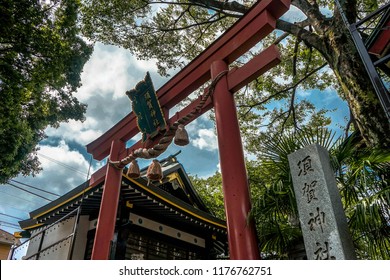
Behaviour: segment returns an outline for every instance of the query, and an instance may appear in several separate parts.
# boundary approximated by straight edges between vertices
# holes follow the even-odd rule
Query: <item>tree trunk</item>
[[[390,124],[386,116],[378,98],[355,46],[347,30],[341,22],[336,21],[327,31],[324,39],[327,51],[325,57],[335,74],[342,89],[342,93],[347,101],[356,125],[367,145],[373,147],[390,148]]]

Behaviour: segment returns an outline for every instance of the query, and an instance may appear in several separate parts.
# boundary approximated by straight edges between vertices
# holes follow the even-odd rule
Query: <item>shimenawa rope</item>
[[[222,77],[228,73],[228,69],[218,74],[212,81],[209,87],[207,92],[201,96],[201,100],[197,106],[189,113],[185,116],[176,121],[171,125],[167,125],[167,130],[164,135],[160,140],[154,147],[146,149],[147,148],[141,148],[134,150],[131,154],[119,161],[109,161],[109,163],[119,169],[123,168],[125,166],[133,160],[139,158],[147,159],[156,158],[166,150],[171,143],[180,124],[184,125],[185,124],[196,115],[200,113],[204,105],[209,97],[213,94],[215,87],[217,83]]]

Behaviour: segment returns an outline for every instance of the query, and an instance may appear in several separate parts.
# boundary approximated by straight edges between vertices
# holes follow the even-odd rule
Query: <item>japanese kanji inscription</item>
[[[293,153],[288,156],[291,173],[298,207],[299,217],[304,239],[306,252],[308,259],[317,260],[356,259],[352,241],[348,231],[347,220],[343,209],[339,192],[337,186],[333,171],[331,167],[328,153],[326,149],[316,144],[308,146]]]

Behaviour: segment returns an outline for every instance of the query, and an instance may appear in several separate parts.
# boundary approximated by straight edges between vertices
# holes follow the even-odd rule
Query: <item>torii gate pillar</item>
[[[241,139],[235,103],[233,94],[229,91],[227,77],[223,76],[216,85],[213,95],[213,102],[215,113],[217,131],[224,197],[225,209],[227,219],[230,259],[235,260],[252,260],[260,258],[256,237],[255,227],[253,222],[247,220],[251,207],[250,195]],[[219,74],[228,70],[228,66],[223,60],[219,60],[212,63],[211,68],[211,75],[213,80]]]
[[[117,215],[117,207],[119,200],[122,177],[122,170],[108,164],[106,172],[104,188],[103,191],[101,204],[94,242],[91,258],[93,260],[108,260],[111,247],[111,241],[114,234]],[[120,160],[119,155],[121,151],[125,149],[125,143],[120,140],[113,140],[111,145],[110,160]]]
[[[266,71],[277,65],[280,61],[280,55],[276,47],[272,45],[241,67],[230,72],[220,80],[218,74],[224,73],[228,68],[227,64],[232,63],[276,28],[276,20],[287,11],[290,5],[290,0],[260,0],[247,13],[195,59],[158,90],[157,94],[161,106],[168,111],[194,91],[206,83],[210,78],[210,73],[213,79],[218,76],[218,81],[214,90],[213,103],[208,99],[199,113],[186,120],[186,125],[214,106],[215,110],[223,185],[224,190],[230,252],[231,259],[260,259],[254,225],[247,220],[251,207],[250,198],[242,145],[234,99],[232,94]],[[141,141],[125,149],[125,143],[139,132],[134,112],[132,112],[99,138],[87,145],[87,150],[97,159],[101,160],[110,154],[110,159],[114,161],[128,156],[136,149],[153,147],[161,139],[162,134],[146,145]],[[115,228],[116,210],[120,187],[121,173],[108,166],[106,176],[106,182],[103,194],[93,252],[93,259],[108,259],[109,245]],[[170,118],[167,123],[173,124],[182,117],[188,115],[203,100],[199,98]],[[102,172],[93,175],[95,180],[102,179]],[[119,142],[112,146],[110,151],[110,146],[113,140]]]

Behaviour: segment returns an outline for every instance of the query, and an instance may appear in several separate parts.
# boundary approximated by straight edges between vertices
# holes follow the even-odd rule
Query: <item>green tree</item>
[[[197,192],[205,203],[212,214],[221,219],[225,220],[226,218],[224,207],[224,203],[222,189],[222,181],[221,174],[217,171],[214,175],[209,177],[205,179],[194,176],[190,176],[190,179]]]
[[[377,98],[346,27],[333,1],[293,0],[292,4],[304,14],[294,22],[278,19],[276,28],[285,33],[275,33],[267,39],[266,43],[274,42],[279,43],[283,56],[283,64],[258,79],[254,94],[237,101],[246,116],[251,115],[251,120],[266,120],[271,127],[275,122],[285,123],[292,122],[297,128],[299,124],[295,117],[300,104],[296,99],[296,90],[301,89],[323,89],[329,85],[337,89],[341,98],[347,101],[351,111],[351,121],[355,129],[359,130],[367,145],[372,146],[390,147],[390,125]],[[83,34],[92,40],[118,45],[128,49],[140,58],[146,59],[155,58],[162,74],[166,74],[168,69],[184,65],[212,42],[238,18],[242,16],[256,1],[215,1],[193,0],[165,1],[143,0],[136,1],[94,0],[83,1],[82,20]],[[381,0],[339,0],[350,23],[355,22],[385,2]],[[280,109],[269,112],[265,106],[272,100],[283,101],[285,105]],[[311,106],[307,102],[300,107]],[[330,73],[325,69],[332,69]]]
[[[271,138],[261,144],[259,161],[249,163],[248,168],[252,183],[251,186],[258,194],[255,200],[252,215],[256,220],[261,249],[267,257],[284,258],[290,258],[292,253],[302,241],[302,236],[299,224],[295,196],[292,184],[287,155],[309,144],[316,143],[327,148],[330,154],[348,223],[358,257],[362,259],[390,259],[390,183],[389,173],[390,167],[390,151],[370,149],[361,149],[356,132],[346,139],[342,138],[334,141],[334,134],[325,129],[307,129],[295,134],[286,134]]]
[[[308,128],[296,133],[288,133],[270,137],[261,143],[258,148],[259,152],[257,161],[247,161],[247,170],[251,191],[253,207],[249,218],[255,219],[260,249],[264,259],[285,259],[305,257],[302,233],[300,228],[296,200],[289,167],[287,155],[303,147],[316,142],[329,150],[332,164],[335,174],[356,252],[359,259],[390,259],[390,152],[372,149],[362,149],[359,145],[359,138],[356,132],[346,138],[342,137],[336,140],[335,134],[324,128],[317,129]],[[196,178],[193,182],[206,204],[223,219],[221,209],[223,205],[223,200],[221,187],[222,181],[220,172],[207,179]]]
[[[58,126],[60,122],[65,122],[71,119],[83,121],[86,105],[80,103],[73,95],[80,85],[80,74],[85,63],[89,58],[92,52],[92,47],[83,41],[78,35],[77,19],[79,6],[79,1],[75,0],[36,1],[26,0],[0,0],[0,156],[0,184],[20,173],[24,175],[36,174],[40,170],[38,160],[36,156],[37,144],[45,137],[44,130],[47,126]]]

